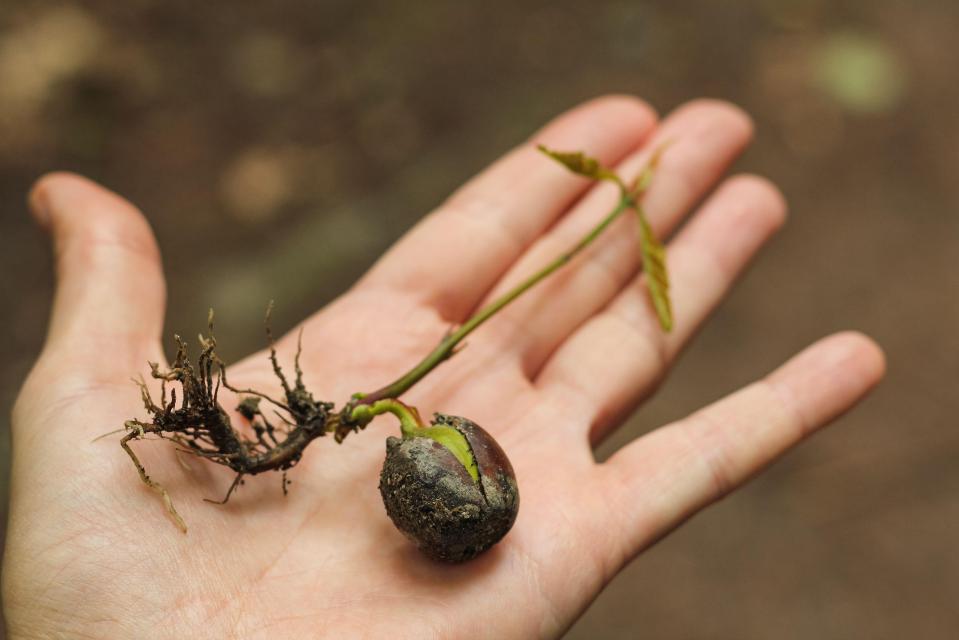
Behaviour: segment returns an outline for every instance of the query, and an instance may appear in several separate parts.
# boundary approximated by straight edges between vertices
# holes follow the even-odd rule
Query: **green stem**
[[[587,234],[568,250],[531,276],[475,314],[456,330],[450,333],[418,364],[405,374],[390,384],[368,394],[354,394],[354,406],[372,405],[385,398],[397,398],[407,391],[441,363],[453,355],[457,346],[472,332],[527,291],[569,262],[578,254],[590,245],[625,210],[634,205],[633,197],[623,190],[620,200],[613,210]]]
[[[420,417],[418,411],[413,407],[409,406],[394,398],[386,398],[371,403],[359,405],[352,409],[351,417],[354,421],[368,423],[376,416],[388,412],[394,414],[400,421],[401,431],[405,439],[413,437],[419,432],[427,428]]]
[[[399,419],[403,440],[415,438],[428,438],[447,448],[450,452],[465,468],[475,483],[479,481],[479,470],[471,446],[463,434],[454,428],[436,424],[428,426],[423,423],[416,408],[405,404],[394,398],[386,398],[367,404],[358,404],[351,409],[350,418],[356,423],[365,424],[370,422],[375,416],[390,412]]]

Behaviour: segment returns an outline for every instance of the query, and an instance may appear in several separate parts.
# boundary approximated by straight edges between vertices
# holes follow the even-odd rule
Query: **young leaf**
[[[599,161],[580,152],[562,152],[551,150],[543,145],[538,145],[538,150],[555,160],[574,173],[597,180],[609,180],[624,188],[622,181],[613,171],[602,166]]]
[[[659,145],[653,152],[650,158],[643,169],[633,182],[629,190],[630,195],[633,199],[637,199],[641,198],[649,187],[654,174],[657,169],[663,154],[672,141],[668,140]]]
[[[647,284],[652,302],[656,311],[661,326],[664,331],[669,332],[673,325],[672,309],[669,294],[669,282],[665,259],[665,248],[655,236],[643,209],[637,205],[636,211],[640,227],[640,243],[643,265],[647,278]]]

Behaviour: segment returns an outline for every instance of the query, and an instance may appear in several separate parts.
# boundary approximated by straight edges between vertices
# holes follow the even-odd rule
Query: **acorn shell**
[[[397,527],[426,554],[438,560],[454,563],[469,560],[491,547],[507,533],[515,520],[519,504],[519,494],[513,469],[503,450],[485,430],[466,418],[436,414],[432,424],[455,428],[467,440],[477,464],[480,482],[474,481],[465,467],[446,447],[428,437],[387,438],[387,454],[380,477],[380,490],[388,515]]]

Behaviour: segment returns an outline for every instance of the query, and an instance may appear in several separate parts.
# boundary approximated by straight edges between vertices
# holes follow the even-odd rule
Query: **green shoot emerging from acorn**
[[[252,389],[238,389],[228,383],[224,362],[217,356],[211,311],[208,336],[200,336],[201,351],[195,366],[189,361],[186,343],[177,337],[177,355],[168,371],[151,362],[151,376],[161,382],[160,401],[155,402],[143,380],[138,382],[149,420],[128,420],[121,445],[134,463],[142,481],[161,496],[170,515],[185,533],[186,526],[165,489],[148,475],[129,443],[150,436],[172,441],[183,452],[229,467],[237,474],[223,499],[215,502],[225,503],[245,477],[268,471],[282,471],[282,492],[287,493],[287,471],[298,463],[310,442],[330,432],[337,442],[366,427],[379,414],[390,413],[400,421],[400,438],[390,437],[379,485],[387,512],[397,527],[428,555],[443,561],[458,562],[470,559],[492,546],[510,530],[518,511],[519,497],[514,472],[506,455],[488,432],[466,418],[436,413],[430,424],[424,423],[417,409],[401,402],[400,397],[443,362],[453,356],[467,336],[515,300],[569,262],[592,243],[624,212],[632,212],[638,220],[639,246],[651,302],[663,331],[670,331],[673,324],[664,247],[654,234],[642,204],[665,147],[657,149],[638,176],[629,182],[583,153],[556,152],[540,145],[539,149],[577,175],[614,184],[620,189],[617,205],[588,233],[558,257],[448,333],[424,359],[393,382],[369,393],[356,393],[336,412],[332,403],[315,400],[304,384],[299,348],[294,361],[294,377],[291,384],[279,364],[267,318],[271,365],[284,393],[279,399]],[[238,431],[218,400],[221,387],[243,397],[236,410],[247,424]],[[180,385],[179,403],[176,390],[166,389],[171,382]],[[260,406],[264,402],[271,406],[270,417]]]

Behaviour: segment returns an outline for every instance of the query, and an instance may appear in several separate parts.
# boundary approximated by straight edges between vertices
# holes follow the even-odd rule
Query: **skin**
[[[437,410],[470,417],[493,434],[513,460],[523,501],[515,528],[494,550],[463,566],[442,566],[421,556],[390,524],[376,490],[386,435],[396,433],[395,420],[385,416],[338,447],[329,439],[314,443],[293,473],[290,497],[282,499],[278,475],[250,478],[225,508],[205,504],[201,497],[219,497],[232,479],[231,471],[190,459],[185,470],[167,443],[133,443],[151,474],[167,486],[191,531],[181,535],[113,439],[90,440],[144,412],[130,375],[147,372],[146,361],[163,359],[164,280],[157,246],[145,219],[130,203],[81,177],[60,173],[41,178],[29,197],[35,217],[51,234],[57,262],[57,289],[47,342],[14,407],[12,493],[3,571],[3,600],[11,637],[170,638],[400,637],[505,638],[558,637],[626,563],[699,510],[730,492],[791,447],[853,406],[880,380],[885,367],[880,349],[855,332],[825,337],[758,381],[684,419],[648,432],[599,465],[591,452],[660,382],[679,353],[760,247],[784,223],[784,200],[769,182],[754,176],[721,177],[752,136],[749,118],[733,106],[711,100],[686,104],[662,120],[636,98],[613,96],[594,100],[563,115],[473,180],[408,233],[345,295],[304,321],[304,377],[316,396],[337,401],[395,378],[431,349],[447,328],[566,248],[616,203],[615,187],[590,185],[539,155],[532,144],[586,151],[631,177],[658,142],[672,140],[647,199],[648,213],[661,238],[690,215],[689,224],[667,243],[677,324],[670,335],[660,332],[639,275],[635,220],[626,216],[590,250],[471,336],[467,348],[403,397],[427,415]],[[230,367],[233,384],[277,390],[263,351]],[[279,343],[281,361],[291,363],[296,329]]]

